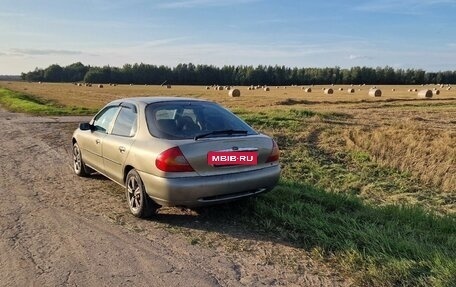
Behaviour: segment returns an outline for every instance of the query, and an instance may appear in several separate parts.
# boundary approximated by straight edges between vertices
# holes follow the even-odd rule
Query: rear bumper
[[[271,190],[277,183],[280,178],[280,165],[276,165],[258,170],[226,175],[222,175],[199,177],[165,178],[142,172],[139,172],[149,196],[159,204],[165,206],[177,206],[194,207],[221,203],[251,196]]]

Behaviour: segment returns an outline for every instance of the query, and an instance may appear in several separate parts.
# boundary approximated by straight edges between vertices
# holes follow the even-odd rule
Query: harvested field
[[[187,224],[182,221],[171,221],[169,228],[187,236],[199,245],[222,250],[235,250],[234,255],[240,257],[252,247],[237,244],[233,234],[220,234],[227,222],[236,222],[237,230],[258,230],[256,239],[279,246],[278,242],[292,246],[293,250],[278,249],[278,254],[267,256],[277,268],[291,268],[298,274],[312,267],[303,267],[302,257],[310,258],[309,265],[322,264],[337,274],[337,284],[345,285],[353,281],[355,286],[430,285],[451,286],[452,278],[441,274],[455,274],[456,250],[451,238],[456,232],[456,92],[444,89],[430,99],[421,99],[412,91],[419,86],[398,86],[376,85],[383,92],[381,98],[369,97],[367,88],[350,94],[348,85],[334,85],[332,96],[324,95],[323,86],[314,86],[311,94],[297,86],[272,89],[266,94],[262,89],[253,90],[246,87],[232,87],[242,91],[242,97],[230,97],[227,91],[209,90],[200,86],[173,86],[169,90],[159,86],[104,85],[103,89],[67,84],[1,82],[0,86],[19,92],[26,92],[44,102],[50,100],[56,105],[92,108],[99,108],[109,101],[122,97],[172,95],[213,100],[229,108],[257,129],[274,137],[280,146],[283,171],[283,181],[274,191],[257,199],[223,209],[209,209],[201,213],[217,218],[210,229],[199,230],[198,224]],[[121,222],[131,222],[127,215],[122,213]],[[172,213],[182,217],[182,211],[172,209]],[[195,214],[196,221],[209,219]],[[285,285],[302,281],[280,281]],[[429,233],[429,226],[435,226],[435,232]],[[434,85],[419,89],[440,88]],[[262,247],[254,252],[266,252]],[[251,234],[245,231],[240,237]],[[65,137],[71,135],[67,129]],[[290,255],[299,253],[298,258]]]

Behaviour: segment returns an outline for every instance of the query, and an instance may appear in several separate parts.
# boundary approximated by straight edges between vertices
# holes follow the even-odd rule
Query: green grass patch
[[[327,258],[333,258],[340,267],[353,276],[359,284],[373,286],[451,286],[456,280],[456,222],[455,217],[435,215],[417,207],[389,205],[385,206],[373,206],[362,202],[359,198],[350,195],[327,192],[312,185],[290,181],[283,181],[274,191],[256,200],[252,205],[255,215],[253,222],[275,234],[282,234],[288,240],[308,250],[316,251]]]
[[[59,105],[54,102],[41,99],[37,97],[13,91],[4,88],[0,88],[0,105],[12,112],[19,112],[28,113],[36,115],[56,115],[60,116],[67,115],[91,115],[95,114],[98,110],[81,107],[70,107]]]

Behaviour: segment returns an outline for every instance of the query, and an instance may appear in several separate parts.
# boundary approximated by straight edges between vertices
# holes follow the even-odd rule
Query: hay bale
[[[210,88],[210,86],[206,86],[206,90],[209,90]]]
[[[350,88],[346,90],[348,91],[346,92],[350,93],[354,93],[356,91],[352,88]]]
[[[451,87],[448,87],[447,90],[450,91],[451,89]]]
[[[415,87],[414,92],[418,92],[418,88],[417,90]]]
[[[264,90],[265,91],[270,91],[270,88],[269,87],[265,87]]]
[[[172,86],[168,84],[166,87],[168,89],[172,88],[170,87]]]
[[[375,97],[381,97],[382,93],[380,89],[370,89],[368,94],[370,95],[368,96]]]
[[[397,90],[393,88],[391,91],[394,92]]]
[[[230,90],[228,94],[230,95],[228,96],[235,97],[240,97],[241,93],[239,89],[233,89],[231,90]]]
[[[76,85],[81,87],[82,85],[82,83],[79,83]]]
[[[341,91],[345,90],[342,88],[337,89],[340,91]]]
[[[412,92],[412,89],[408,89],[408,92]]]
[[[311,93],[312,91],[312,89],[310,88],[306,88],[304,91],[307,93]]]
[[[420,90],[418,93],[418,98],[432,98],[433,94],[432,90]]]
[[[433,91],[433,95],[439,95],[440,94],[440,90],[436,89]]]
[[[324,90],[325,94],[333,94],[334,92],[332,88],[329,88]]]
[[[230,88],[232,87],[228,86],[227,85],[226,90],[230,91],[232,89]]]
[[[103,88],[103,85],[101,84],[98,85],[99,88]]]

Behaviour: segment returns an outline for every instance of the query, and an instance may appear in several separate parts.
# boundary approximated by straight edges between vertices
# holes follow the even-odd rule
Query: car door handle
[[[95,143],[96,141],[96,144],[99,144],[101,142],[100,139],[96,139]]]
[[[126,147],[120,146],[119,147],[119,151],[121,152],[125,152],[126,149],[124,148]]]

